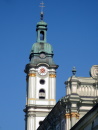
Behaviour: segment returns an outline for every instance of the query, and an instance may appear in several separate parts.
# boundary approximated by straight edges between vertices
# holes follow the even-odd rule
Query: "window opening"
[[[45,99],[45,90],[44,89],[40,89],[39,92],[39,99]]]
[[[45,84],[45,80],[43,79],[41,79],[40,82],[40,84],[44,85]]]
[[[40,33],[40,40],[44,40],[44,32],[42,30]]]

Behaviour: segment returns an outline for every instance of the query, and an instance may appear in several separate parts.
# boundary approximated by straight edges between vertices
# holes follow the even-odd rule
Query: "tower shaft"
[[[39,22],[38,22],[36,27],[37,35],[37,42],[33,44],[29,58],[30,58],[30,63],[26,65],[25,70],[26,76],[27,74],[26,80],[27,84],[26,93],[27,91],[26,102],[26,106],[24,110],[26,115],[25,116],[25,123],[26,125],[25,130],[36,130],[54,106],[56,102],[56,69],[59,67],[54,63],[53,58],[53,51],[52,46],[48,43],[46,41],[47,23],[43,22],[45,21],[41,21]]]

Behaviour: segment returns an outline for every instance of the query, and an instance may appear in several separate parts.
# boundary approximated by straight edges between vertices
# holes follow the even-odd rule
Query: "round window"
[[[41,85],[45,84],[45,80],[43,79],[41,79],[40,82],[40,84],[43,84]]]

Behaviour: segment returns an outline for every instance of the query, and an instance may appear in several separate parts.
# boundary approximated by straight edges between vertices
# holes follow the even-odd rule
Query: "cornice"
[[[40,63],[35,65],[30,63],[26,65],[24,72],[27,73],[28,73],[31,68],[35,68],[35,69],[41,66],[45,66],[49,69],[56,69],[60,66],[56,65],[50,65],[46,63]]]

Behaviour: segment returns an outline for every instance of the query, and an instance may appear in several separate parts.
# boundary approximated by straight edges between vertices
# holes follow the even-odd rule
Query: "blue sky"
[[[25,65],[29,62],[29,55],[32,44],[36,42],[36,24],[40,19],[39,15],[40,13],[39,3],[42,1],[38,0],[0,0],[0,56],[1,62],[0,66],[1,70],[0,69],[1,74],[0,83],[0,104],[1,102],[0,111],[0,130],[24,130],[25,125],[24,124],[24,115],[23,110],[25,106],[26,85],[25,78],[26,76],[24,72]],[[59,65],[57,72],[57,100],[65,95],[65,87],[64,83],[72,74],[71,70],[74,65],[77,70],[76,76],[85,77],[89,77],[89,71],[92,65],[98,64],[98,5],[98,0],[44,0],[45,5],[44,12],[45,16],[44,17],[44,21],[48,23],[48,27],[47,40],[53,47],[54,51],[54,59],[55,63]]]

